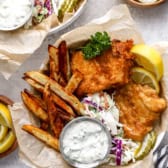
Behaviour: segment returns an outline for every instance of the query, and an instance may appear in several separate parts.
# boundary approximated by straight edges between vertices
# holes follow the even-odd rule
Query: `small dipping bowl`
[[[107,129],[101,122],[96,119],[93,119],[89,117],[78,117],[70,122],[66,125],[61,133],[60,138],[60,151],[64,159],[68,163],[72,166],[78,168],[91,168],[96,167],[102,164],[110,153],[111,143],[111,137],[110,133]]]
[[[146,1],[146,3],[135,0],[127,0],[129,4],[130,3],[132,5],[143,8],[147,8],[152,7],[159,5],[164,2],[166,1],[164,0],[158,0],[154,2],[149,2],[147,3]]]
[[[23,26],[30,18],[32,16],[34,4],[34,0],[27,0],[27,4],[25,5],[26,0],[4,0],[0,2],[0,31],[10,31],[15,30]]]

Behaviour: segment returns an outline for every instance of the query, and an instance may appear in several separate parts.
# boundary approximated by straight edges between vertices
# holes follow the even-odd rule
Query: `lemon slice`
[[[10,128],[12,127],[12,121],[10,113],[6,105],[5,105],[1,103],[0,104],[0,124],[4,126],[6,126]]]
[[[153,131],[149,133],[145,136],[145,137],[141,145],[141,147],[138,152],[136,152],[134,156],[136,160],[143,159],[150,151],[154,145],[156,140],[156,135],[154,131]]]
[[[143,44],[137,44],[132,47],[131,52],[132,53],[136,55],[136,60],[137,64],[141,66],[147,70],[153,73],[155,76],[158,82],[160,80],[163,75],[164,70],[163,61],[161,56],[159,52],[153,48],[147,45]]]
[[[0,153],[2,153],[6,151],[12,146],[15,141],[15,133],[14,135],[13,131],[9,131],[6,137],[1,141],[0,142]]]
[[[148,85],[156,90],[157,93],[159,93],[160,89],[159,83],[158,82],[153,74],[143,68],[139,67],[134,67],[132,70],[132,74],[131,78],[132,78],[134,82],[144,85]]]
[[[142,143],[140,142],[138,142],[138,145],[134,152],[134,155],[137,155],[140,150],[142,146]]]
[[[1,125],[0,126],[0,141],[2,141],[5,137],[6,136],[8,131],[8,127]]]

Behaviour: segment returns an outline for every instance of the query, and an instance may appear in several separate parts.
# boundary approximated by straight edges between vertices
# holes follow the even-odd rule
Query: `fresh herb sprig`
[[[107,32],[96,32],[95,35],[91,35],[91,37],[90,41],[86,44],[87,45],[81,48],[84,55],[84,58],[87,59],[91,59],[96,57],[97,56],[101,55],[103,51],[109,49],[111,45],[111,41],[109,36],[108,36]]]

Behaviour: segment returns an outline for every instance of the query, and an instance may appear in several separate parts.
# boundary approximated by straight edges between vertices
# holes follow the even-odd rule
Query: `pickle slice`
[[[141,149],[139,149],[135,152],[134,156],[136,160],[140,160],[144,158],[150,151],[153,147],[155,143],[156,139],[156,134],[153,130],[152,132],[148,133],[145,137],[143,142],[141,143],[140,148]]]
[[[79,0],[64,0],[64,1],[61,5],[58,10],[58,17],[60,21],[62,21],[65,14],[65,13],[72,12],[73,12],[73,11],[75,8]]]

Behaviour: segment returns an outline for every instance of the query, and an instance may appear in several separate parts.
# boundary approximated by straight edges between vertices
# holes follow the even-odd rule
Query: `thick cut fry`
[[[53,70],[52,74],[54,71],[57,75],[59,71],[59,57],[58,53],[59,55],[59,50],[55,47],[51,45],[48,45],[48,49],[49,57],[50,61],[54,63],[54,69],[51,70]]]
[[[44,101],[46,102],[47,106],[47,110],[49,118],[49,121],[51,129],[53,132],[55,137],[57,137],[57,130],[56,130],[57,128],[55,126],[55,119],[57,118],[58,114],[56,107],[53,102],[50,95],[51,95],[51,93],[49,89],[49,84],[48,82],[45,86],[43,94]]]
[[[30,97],[29,96],[27,93],[23,92],[21,92],[21,95],[24,103],[27,107],[33,114],[39,118],[44,121],[48,121],[48,116],[44,109],[39,105],[41,104],[39,104]]]
[[[54,133],[56,138],[60,138],[59,137],[64,126],[63,120],[58,116],[57,116],[55,120],[55,129]]]
[[[52,99],[56,105],[57,105],[68,113],[73,116],[75,116],[75,114],[70,106],[65,103],[61,98],[56,95],[57,94],[52,93],[51,95]]]
[[[55,105],[53,101],[51,96],[51,92],[49,88],[49,84],[48,82],[45,86],[43,96],[45,101],[47,105],[47,110],[49,118],[49,121],[51,129],[52,130],[55,137],[58,138],[59,138],[59,136],[64,126],[64,124],[60,117],[59,118],[59,113],[56,106]]]
[[[35,95],[26,89],[24,89],[24,93],[25,93],[33,100],[43,109],[46,111],[47,109],[47,107],[45,103],[40,97]]]
[[[72,109],[69,105],[65,103],[65,101],[60,98],[60,97],[53,93],[51,93],[52,98],[55,104],[64,110],[68,113],[73,116],[75,116],[75,114]],[[35,81],[28,77],[23,78],[33,87],[37,90],[42,93],[44,92],[44,86],[43,86]]]
[[[69,93],[73,93],[76,89],[81,81],[82,81],[83,77],[82,73],[81,73],[77,70],[75,71],[74,72],[72,76],[68,82],[67,87],[66,85],[65,90]]]
[[[59,60],[59,50],[55,47],[51,45],[48,46],[49,58],[49,65],[50,69],[49,67],[50,73],[50,77],[55,80],[60,84],[63,86],[67,85],[66,84],[65,80],[61,74],[60,72],[61,72],[59,68],[59,63],[60,65]]]
[[[59,44],[58,48],[59,52],[59,69],[61,73],[61,74],[65,80],[67,83],[70,78],[70,69],[69,54],[68,49],[65,41],[63,41]]]
[[[71,93],[67,93],[64,88],[61,87],[56,83],[52,80],[50,80],[50,84],[51,84],[50,86],[51,90],[61,97],[61,98],[70,104],[76,111],[79,115],[84,115],[84,108],[83,104],[79,101],[77,97],[76,97],[72,94]]]
[[[31,134],[40,140],[45,143],[49,146],[53,148],[58,151],[59,151],[59,140],[56,138],[55,138],[47,132],[43,130],[42,130],[39,128],[32,125],[23,125],[22,128],[23,130]]]
[[[40,129],[45,130],[46,131],[47,129],[48,131],[49,125],[48,123],[41,120],[40,123]]]
[[[56,94],[59,96],[73,107],[79,115],[84,115],[84,107],[80,101],[79,101],[77,97],[76,97],[72,94],[71,93],[67,93],[64,88],[55,81],[51,79],[49,79],[49,77],[37,71],[30,71],[25,73],[25,76],[29,77],[44,86],[49,80],[50,85],[50,89]]]
[[[42,93],[43,93],[44,87],[44,86],[35,81],[28,77],[24,77],[22,78],[26,81],[34,88],[38,91]]]
[[[57,108],[59,117],[63,119],[64,121],[68,122],[72,120],[73,118],[74,120],[74,116],[67,114],[66,112],[59,108]]]

